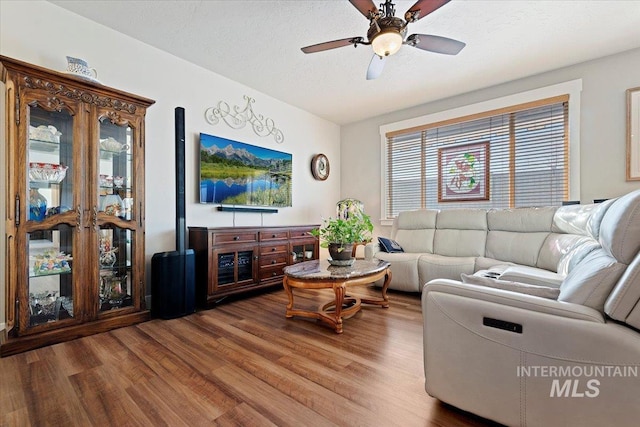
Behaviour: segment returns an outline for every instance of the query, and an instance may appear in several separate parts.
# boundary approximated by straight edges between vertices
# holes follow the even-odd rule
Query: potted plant
[[[330,263],[338,265],[351,265],[354,260],[352,253],[354,243],[369,241],[373,230],[373,225],[369,216],[361,212],[353,212],[346,219],[340,218],[335,218],[323,219],[323,223],[321,227],[313,230],[310,233],[320,240],[320,246],[324,248],[328,248],[331,258]]]

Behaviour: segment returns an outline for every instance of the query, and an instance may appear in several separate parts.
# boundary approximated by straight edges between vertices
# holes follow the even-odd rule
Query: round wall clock
[[[329,177],[330,167],[329,162],[327,156],[323,154],[317,154],[312,158],[311,165],[311,169],[313,177],[317,180],[325,180]]]

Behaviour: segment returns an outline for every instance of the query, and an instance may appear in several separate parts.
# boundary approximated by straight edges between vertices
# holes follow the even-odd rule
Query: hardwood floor
[[[287,299],[283,289],[276,290],[224,302],[215,308],[174,320],[156,320],[0,359],[0,425],[5,426],[268,426],[483,426],[492,424],[439,402],[425,394],[422,360],[422,319],[418,296],[389,291],[391,307],[387,309],[369,306],[345,322],[343,335],[336,334],[328,327],[314,320],[298,318],[286,319],[284,315]],[[331,291],[295,290],[296,305],[312,309],[331,296]],[[350,295],[379,295],[379,290],[372,287],[356,287]]]

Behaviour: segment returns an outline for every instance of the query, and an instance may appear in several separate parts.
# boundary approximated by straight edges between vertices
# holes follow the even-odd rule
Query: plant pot
[[[353,243],[329,243],[328,248],[331,259],[337,261],[348,261],[352,259],[352,255]]]

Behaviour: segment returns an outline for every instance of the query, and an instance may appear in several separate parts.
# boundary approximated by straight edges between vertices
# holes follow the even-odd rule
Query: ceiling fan
[[[353,37],[326,42],[308,46],[301,49],[304,53],[313,53],[351,45],[355,47],[360,44],[365,45],[372,45],[374,54],[367,70],[367,80],[375,79],[381,74],[387,57],[394,54],[405,44],[419,49],[442,54],[456,55],[465,47],[465,43],[445,37],[422,34],[412,34],[406,37],[408,23],[415,22],[433,12],[451,0],[419,0],[405,13],[404,20],[395,16],[395,4],[390,0],[380,4],[380,10],[376,7],[372,0],[349,0],[352,5],[371,22],[367,34],[367,41],[362,37]]]

